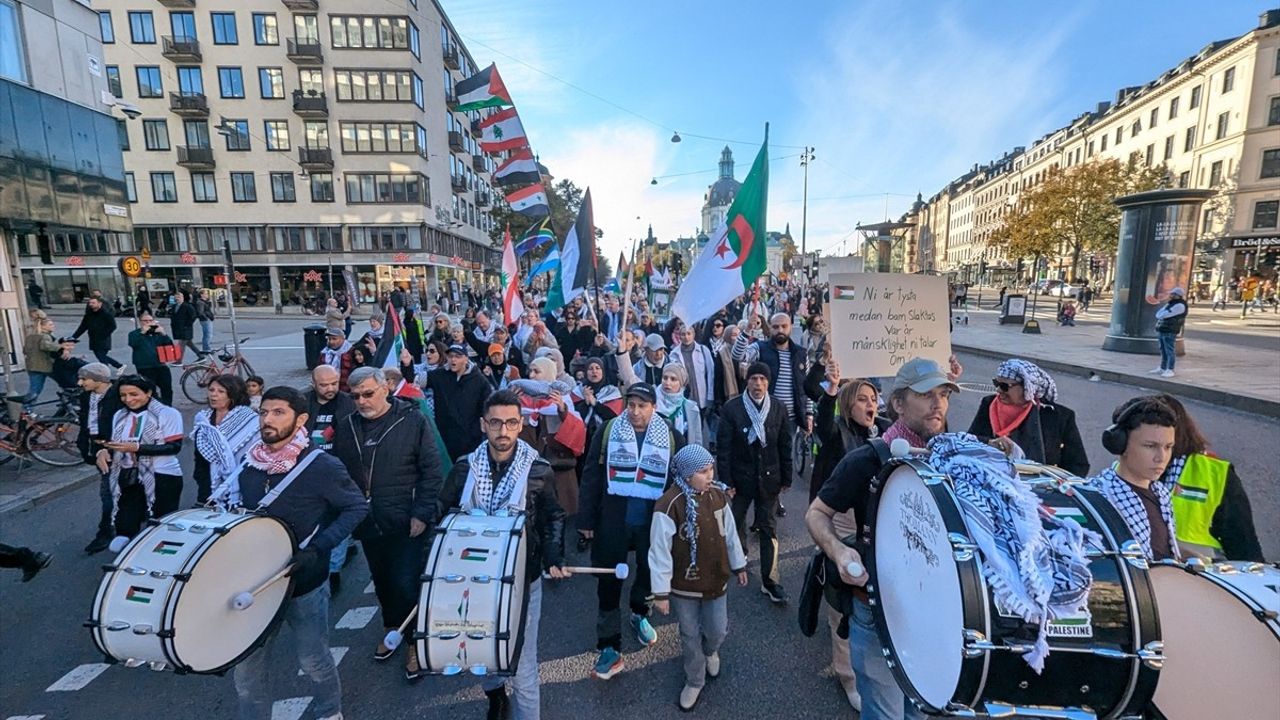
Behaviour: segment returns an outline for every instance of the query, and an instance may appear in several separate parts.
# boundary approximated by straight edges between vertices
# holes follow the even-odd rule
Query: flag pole
[[[628,275],[626,287],[624,295],[622,299],[622,317],[620,321],[623,327],[619,331],[626,331],[627,319],[628,312],[630,311],[631,295],[634,285],[635,270],[636,250],[636,243],[633,239],[633,246],[631,256],[631,261],[628,270]]]

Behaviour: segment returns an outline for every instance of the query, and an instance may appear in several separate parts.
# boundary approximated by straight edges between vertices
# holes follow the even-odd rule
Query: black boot
[[[113,529],[109,527],[100,527],[97,533],[93,539],[84,549],[85,553],[92,555],[107,549],[115,535]]]
[[[341,578],[339,572],[329,573],[329,583],[331,594],[331,596],[336,596],[340,590],[341,586]]]
[[[510,703],[505,686],[494,690],[485,691],[485,694],[489,701],[487,716],[487,720],[507,720],[510,716]]]

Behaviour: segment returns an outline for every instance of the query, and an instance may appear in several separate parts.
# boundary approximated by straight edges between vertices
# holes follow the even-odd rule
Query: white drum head
[[[943,518],[932,495],[913,468],[904,465],[893,471],[882,487],[876,516],[874,556],[878,597],[895,655],[902,670],[921,697],[933,707],[945,708],[958,688],[963,656],[963,608],[959,575]]]
[[[1168,720],[1203,720],[1209,718],[1249,718],[1253,720],[1280,720],[1280,693],[1275,691],[1277,674],[1280,670],[1280,642],[1273,629],[1253,614],[1249,606],[1213,581],[1174,566],[1156,565],[1149,573],[1155,592],[1166,659],[1161,669],[1153,702]],[[1275,588],[1263,588],[1266,595],[1254,598],[1264,606],[1277,602]]]

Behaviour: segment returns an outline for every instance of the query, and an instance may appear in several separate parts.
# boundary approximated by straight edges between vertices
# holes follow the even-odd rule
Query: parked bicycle
[[[245,357],[229,343],[216,352],[202,353],[196,361],[183,365],[183,372],[180,378],[180,383],[183,393],[190,402],[203,406],[207,403],[209,384],[219,375],[232,374],[246,380],[256,373]],[[240,344],[247,342],[248,338],[242,338]]]
[[[58,400],[45,402],[41,406],[57,403],[54,417],[41,417],[22,409],[24,395],[7,395],[6,409],[0,416],[0,464],[4,464],[15,458],[31,457],[47,465],[58,467],[69,467],[83,462],[77,443],[80,428],[75,411],[79,391],[59,391]],[[18,418],[16,422],[11,419],[15,414]]]

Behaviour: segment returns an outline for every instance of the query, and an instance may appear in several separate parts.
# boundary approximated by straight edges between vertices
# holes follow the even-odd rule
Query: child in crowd
[[[246,384],[249,395],[250,402],[250,406],[255,412],[260,410],[265,381],[261,376],[254,375],[246,378]]]
[[[1063,304],[1059,313],[1059,319],[1060,326],[1075,326],[1075,318],[1077,313],[1077,309],[1074,302],[1066,300]]]
[[[727,634],[727,609],[726,592],[730,575],[736,575],[738,586],[747,586],[746,558],[738,536],[725,485],[714,480],[715,458],[700,445],[688,445],[678,451],[672,461],[675,469],[673,485],[656,503],[650,531],[651,539],[649,558],[654,606],[663,615],[674,609],[678,621],[686,681],[678,702],[680,709],[688,712],[696,705],[707,677],[716,678],[720,673],[719,649]]]

